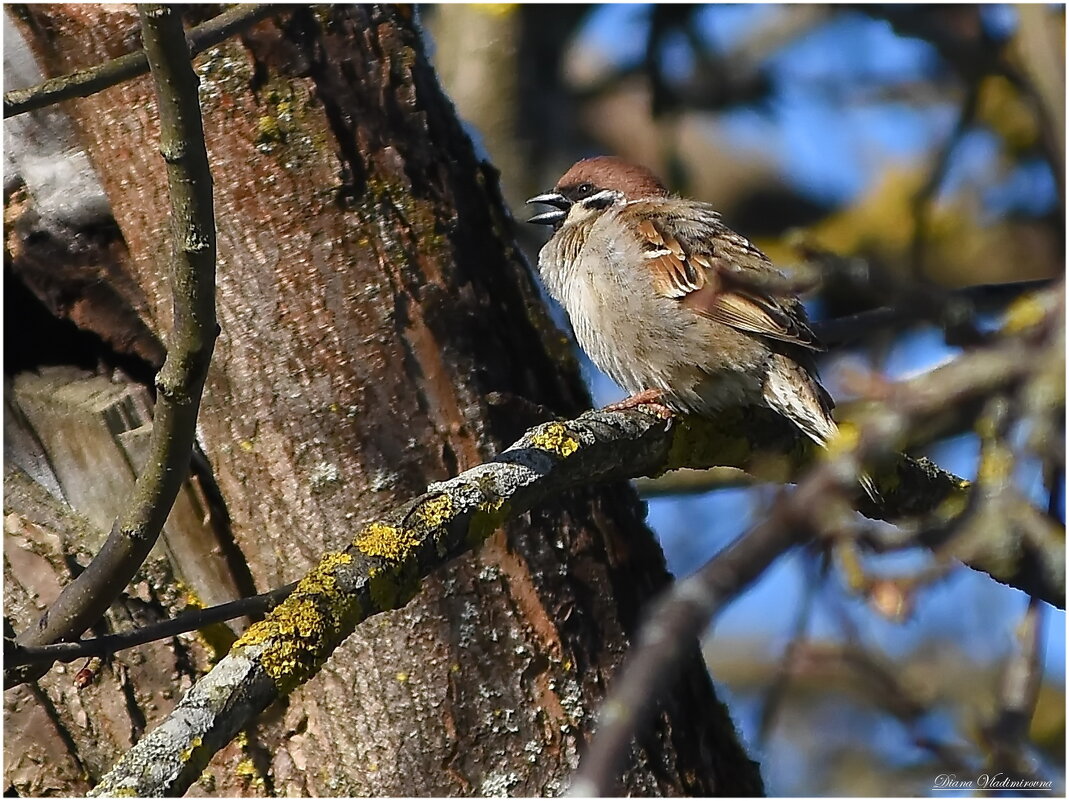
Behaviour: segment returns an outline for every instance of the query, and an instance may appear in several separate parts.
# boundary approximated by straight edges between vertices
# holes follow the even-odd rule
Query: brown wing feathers
[[[638,232],[643,241],[644,252],[653,275],[655,289],[665,296],[679,299],[685,306],[718,322],[746,332],[818,350],[822,347],[808,326],[801,305],[793,298],[779,298],[751,287],[742,286],[725,262],[725,257],[712,253],[696,252],[698,247],[708,247],[711,234],[689,248],[653,219],[645,218],[638,224]],[[748,242],[743,241],[740,257],[749,260],[766,258]],[[772,271],[767,262],[759,267]]]
[[[642,219],[638,226],[638,233],[642,238],[645,257],[653,274],[655,290],[668,297],[681,298],[701,289],[706,283],[704,270],[699,267],[674,236],[665,233],[652,219]]]

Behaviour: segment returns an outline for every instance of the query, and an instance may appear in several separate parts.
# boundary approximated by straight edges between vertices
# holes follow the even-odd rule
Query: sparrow
[[[824,349],[810,328],[804,308],[781,273],[761,250],[724,224],[719,213],[708,204],[671,195],[660,179],[646,168],[615,157],[600,156],[579,161],[563,174],[553,189],[526,201],[553,207],[527,221],[553,227],[553,234],[539,253],[538,268],[548,292],[566,310],[578,342],[594,363],[631,395],[610,410],[646,405],[666,418],[678,412],[710,417],[724,408],[741,405],[766,405],[792,422],[800,431],[824,447],[838,430],[830,412],[835,404],[818,379],[814,355]],[[867,476],[860,481],[874,501],[876,494]]]

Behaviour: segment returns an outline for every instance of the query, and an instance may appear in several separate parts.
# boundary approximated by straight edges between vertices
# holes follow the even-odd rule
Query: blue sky
[[[870,187],[890,165],[928,164],[934,149],[951,133],[958,113],[956,104],[911,104],[873,99],[877,89],[933,78],[940,60],[929,44],[896,36],[890,25],[858,12],[839,13],[765,62],[774,86],[772,97],[763,107],[732,111],[716,117],[719,132],[740,149],[752,148],[773,156],[786,181],[817,199],[833,203],[848,202]],[[951,640],[973,660],[1003,661],[1014,646],[1013,632],[1028,603],[1024,596],[964,567],[922,592],[914,618],[903,624],[890,623],[865,610],[861,601],[847,599],[845,605],[868,639],[893,656],[905,656],[928,639]],[[683,498],[650,500],[648,520],[662,541],[671,569],[679,576],[691,572],[748,526],[754,505],[753,490],[739,489]],[[974,130],[965,137],[951,159],[942,196],[979,185],[985,213],[993,219],[1013,211],[1036,215],[1049,211],[1056,200],[1056,186],[1048,167],[1038,161],[1027,162],[1007,175],[995,175],[992,165],[998,162],[999,140],[990,131]],[[766,636],[773,653],[784,645],[805,580],[803,560],[798,555],[779,561],[746,595],[735,602],[717,623],[716,637],[726,643],[734,637]],[[584,31],[584,41],[621,65],[641,58],[645,41],[644,8],[632,4],[599,8]],[[904,334],[892,349],[885,367],[899,377],[938,364],[955,355],[934,328]],[[727,47],[777,10],[772,6],[714,6],[700,13],[700,33],[717,47]],[[1045,623],[1045,663],[1048,677],[1065,682],[1065,613],[1048,608]],[[967,478],[974,476],[977,448],[975,437],[965,436],[938,445],[930,453],[941,465]],[[598,405],[618,400],[624,394],[584,358],[584,370]],[[1013,7],[989,6],[983,12],[991,32],[1008,36],[1017,21]],[[838,638],[840,629],[831,615],[818,602],[810,629],[816,637]],[[692,61],[683,41],[671,45],[666,62],[682,72],[689,69]],[[901,748],[901,732],[887,734],[885,722],[873,721],[874,736]],[[1035,469],[1021,486],[1041,503],[1044,495]],[[789,754],[769,770],[776,776],[789,769]],[[749,735],[753,716],[743,714],[740,724]],[[924,560],[913,557],[904,569]]]

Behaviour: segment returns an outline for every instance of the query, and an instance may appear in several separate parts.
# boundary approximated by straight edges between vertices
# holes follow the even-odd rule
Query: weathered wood
[[[56,368],[19,376],[5,396],[4,562],[4,614],[18,626],[35,621],[71,578],[71,565],[86,564],[107,533],[86,515],[110,525],[111,512],[101,506],[102,495],[91,485],[93,477],[110,486],[133,486],[133,470],[121,439],[144,428],[135,411],[148,401],[143,387],[119,384],[75,370]],[[234,638],[223,629],[213,628],[208,639],[193,634],[149,645],[104,663],[93,660],[94,680],[82,689],[74,681],[85,660],[56,667],[41,680],[5,691],[5,784],[26,795],[65,795],[85,793],[105,770],[144,733],[147,721],[170,710],[184,685],[188,686]],[[189,576],[182,576],[162,547],[153,553],[133,585],[109,611],[95,632],[126,630],[174,614],[200,592],[210,597],[233,591],[233,579],[219,575],[220,561],[209,553],[210,527],[197,512],[193,488],[185,487],[164,535],[187,549],[201,543]],[[244,756],[236,745],[222,758],[235,763]],[[66,504],[68,496],[84,504],[83,515]],[[86,470],[75,470],[70,458],[88,459]],[[228,786],[231,793],[241,791],[246,783],[235,778]],[[18,465],[27,465],[35,474],[33,478]]]
[[[148,439],[151,429],[151,399],[146,389],[139,384],[116,382],[75,369],[58,367],[15,376],[9,402],[18,408],[42,450],[66,501],[88,519],[97,532],[107,532],[132,489],[137,475],[148,455]],[[203,492],[195,483],[187,483],[175,503],[154,557],[168,557],[173,572],[197,601],[209,606],[238,598],[242,595],[229,568]],[[11,463],[22,466],[27,460],[17,452],[10,455]],[[93,554],[102,541],[82,544]]]

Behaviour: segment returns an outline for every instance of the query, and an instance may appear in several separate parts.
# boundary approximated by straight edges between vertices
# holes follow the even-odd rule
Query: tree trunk
[[[488,457],[549,412],[570,416],[590,404],[563,336],[553,327],[520,253],[491,168],[479,162],[426,62],[410,7],[293,8],[197,58],[206,137],[215,182],[219,256],[219,336],[197,431],[228,512],[233,537],[260,591],[297,579],[327,550],[344,547],[364,520]],[[668,581],[664,561],[631,488],[622,485],[574,494],[507,527],[475,554],[444,567],[404,609],[376,617],[356,631],[313,680],[267,713],[250,738],[262,748],[257,767],[266,789],[280,795],[559,794],[595,724],[596,712],[647,603]],[[146,76],[69,105],[129,247],[131,278],[148,299],[146,324],[159,336],[171,323],[170,293],[165,281],[168,209],[151,84]],[[762,786],[711,686],[696,647],[620,789],[631,794],[754,794]],[[124,7],[25,6],[18,18],[48,75],[63,73],[125,52],[137,42],[137,15]],[[214,761],[194,792],[225,792],[235,787],[225,757]],[[168,710],[158,707],[147,712],[149,728]]]

